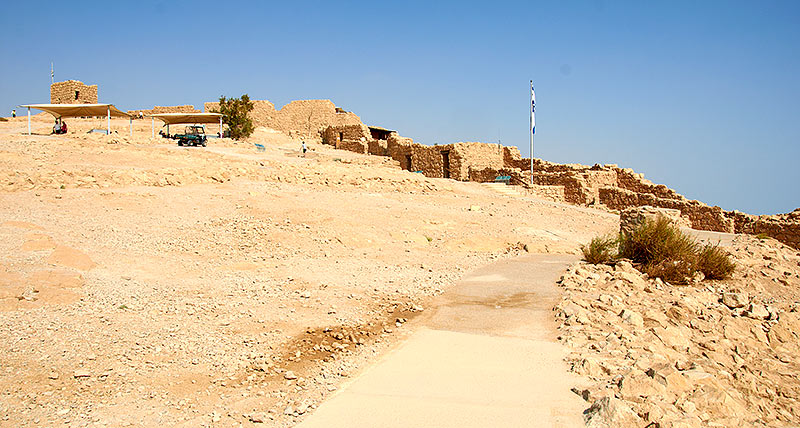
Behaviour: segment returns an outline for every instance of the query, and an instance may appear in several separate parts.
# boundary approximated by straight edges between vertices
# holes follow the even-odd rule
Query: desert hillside
[[[68,135],[50,136],[51,116],[38,114],[28,137],[26,117],[0,122],[0,354],[0,427],[71,426],[293,426],[415,330],[416,323],[435,309],[436,299],[468,272],[497,260],[527,253],[580,254],[581,245],[620,228],[619,216],[607,208],[578,206],[523,189],[429,177],[402,169],[391,157],[362,154],[311,141],[304,156],[298,138],[261,126],[247,142],[211,138],[207,147],[178,147],[173,140],[151,137],[150,121],[134,121],[132,137],[126,120],[112,120],[113,135],[86,134],[106,123],[98,119],[72,119]],[[798,371],[800,252],[771,238],[704,232],[703,239],[719,239],[738,267],[730,279],[675,285],[641,274],[625,261],[614,267],[579,263],[570,267],[559,282],[560,302],[552,312],[573,370],[586,380],[573,391],[585,399],[589,426],[693,427],[708,426],[790,426],[800,419]]]
[[[468,270],[523,251],[576,253],[580,243],[617,227],[617,216],[601,211],[499,193],[480,184],[430,178],[402,170],[389,159],[353,153],[315,144],[304,158],[297,140],[260,128],[247,144],[212,138],[207,148],[178,148],[173,141],[150,138],[150,122],[134,121],[134,138],[128,137],[127,120],[111,121],[118,135],[85,134],[88,129],[105,125],[99,120],[71,120],[67,136],[25,135],[26,118],[0,123],[0,351],[5,356],[0,371],[1,426],[83,425],[142,426],[238,426],[256,419],[275,426],[291,425],[400,336],[429,302]],[[45,134],[51,125],[49,115],[34,120],[34,133]],[[255,142],[265,145],[263,153],[256,150]]]

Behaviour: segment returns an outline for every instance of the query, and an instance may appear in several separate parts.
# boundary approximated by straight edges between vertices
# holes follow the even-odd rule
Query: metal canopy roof
[[[31,104],[27,105],[21,105],[20,107],[42,110],[51,114],[56,118],[67,117],[105,116],[109,115],[116,117],[131,117],[130,115],[118,109],[113,104]]]
[[[148,116],[160,120],[167,124],[188,124],[211,123],[221,123],[222,114],[218,113],[163,113],[150,115]]]

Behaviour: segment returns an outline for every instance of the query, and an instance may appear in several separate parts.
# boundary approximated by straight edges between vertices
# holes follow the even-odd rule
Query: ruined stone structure
[[[127,113],[131,115],[135,118],[138,118],[140,112],[145,116],[154,114],[169,113],[200,113],[201,111],[197,109],[192,105],[181,105],[179,106],[154,106],[153,109],[145,110],[147,109],[132,110],[128,110]]]
[[[283,132],[291,137],[300,138],[312,141],[319,141],[322,130],[329,126],[362,125],[360,118],[354,114],[337,107],[329,100],[306,100],[292,101],[277,111],[271,102],[264,100],[253,100],[254,107],[249,115],[256,127],[262,126]],[[219,102],[206,102],[204,106],[205,112],[214,112],[219,110]]]
[[[51,104],[94,104],[98,103],[98,85],[86,85],[82,82],[75,80],[68,80],[51,84],[50,91]]]
[[[800,208],[789,214],[773,216],[754,216],[737,212],[727,212],[716,206],[709,206],[699,201],[688,199],[662,184],[655,184],[632,170],[614,165],[599,165],[557,164],[537,159],[533,160],[533,184],[530,184],[531,158],[522,158],[517,148],[477,142],[429,146],[413,142],[410,138],[401,137],[394,131],[358,124],[329,126],[322,131],[322,143],[359,153],[388,156],[397,161],[403,169],[419,172],[429,177],[448,178],[464,181],[490,182],[501,176],[511,177],[510,183],[526,187],[534,194],[553,196],[569,203],[584,205],[600,205],[620,211],[630,207],[649,206],[677,210],[693,229],[734,233],[765,234],[796,248],[800,248]]]
[[[413,142],[410,138],[401,137],[394,131],[360,124],[356,125],[330,126],[322,130],[322,142],[339,148],[356,152],[390,157],[399,162],[401,168],[409,171],[420,172],[428,177],[449,178],[464,181],[470,180],[471,172],[476,169],[492,168],[499,169],[503,167],[503,148],[499,145],[471,142],[462,142],[443,145],[427,146]]]

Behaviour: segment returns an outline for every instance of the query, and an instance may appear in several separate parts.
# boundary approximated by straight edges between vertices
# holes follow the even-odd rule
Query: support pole
[[[31,118],[30,107],[27,107],[28,125],[28,134],[30,137],[31,133]]]
[[[151,138],[155,138],[154,127],[154,119],[155,118],[151,117],[151,127],[152,131],[151,134]]]
[[[169,133],[170,133],[169,129],[169,125],[167,122],[166,126],[167,130],[167,135],[169,138]]]
[[[533,185],[533,170],[534,148],[534,123],[533,125],[534,117],[534,104],[533,85],[531,79],[530,83],[531,91],[531,99],[530,108],[531,108],[529,129],[530,135],[530,184]]]
[[[223,127],[222,116],[220,116],[219,119],[219,137],[222,138],[223,136]]]
[[[107,135],[110,135],[110,104],[107,108]]]

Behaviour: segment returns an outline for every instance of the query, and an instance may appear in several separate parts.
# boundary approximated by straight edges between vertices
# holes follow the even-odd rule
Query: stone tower
[[[98,89],[97,85],[86,85],[82,82],[75,80],[67,80],[69,81],[56,82],[51,85],[50,90],[51,104],[94,104],[98,103]]]

